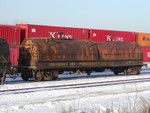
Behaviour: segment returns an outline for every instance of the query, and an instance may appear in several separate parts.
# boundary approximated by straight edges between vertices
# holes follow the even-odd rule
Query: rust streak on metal
[[[98,55],[96,47],[92,42],[88,42],[88,44],[86,44],[86,41],[81,41],[73,40],[75,41],[69,40],[55,40],[47,41],[47,39],[34,39],[34,41],[31,45],[31,42],[29,38],[28,40],[24,42],[21,46],[21,54],[24,55],[28,58],[32,57],[31,58],[31,60],[49,61],[89,61],[98,60]],[[40,56],[39,59],[37,59],[38,57],[36,56]],[[38,50],[40,51],[37,51]],[[33,55],[30,55],[31,54]]]

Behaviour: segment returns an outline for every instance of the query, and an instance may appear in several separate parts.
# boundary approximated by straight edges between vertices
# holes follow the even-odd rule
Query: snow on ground
[[[14,94],[0,95],[0,113],[62,113],[66,111],[67,112],[78,113],[82,112],[95,113],[104,113],[108,111],[115,113],[125,113],[123,112],[127,111],[130,113],[138,113],[141,109],[142,111],[141,105],[145,106],[144,105],[149,103],[150,99],[150,82],[145,82],[141,83],[123,84],[118,85],[108,86],[92,87],[88,88],[72,89],[53,90],[53,91],[44,90],[37,92],[28,93],[22,94]],[[14,82],[10,83],[8,82],[13,80],[6,77],[6,81],[4,86],[0,86],[0,90],[2,90],[26,88],[38,87],[47,86],[52,85],[50,86],[60,85],[71,84],[96,82],[103,81],[120,80],[127,79],[146,78],[150,78],[150,71],[148,70],[144,70],[140,75],[122,76],[114,76],[112,72],[108,71],[107,71],[103,73],[92,73],[92,77],[85,77],[88,75],[84,74],[80,75],[79,74],[80,78],[74,78],[74,77],[79,75],[72,74],[74,75],[68,75],[67,74],[61,75],[57,81],[32,82],[31,81],[22,83],[20,82],[12,83]],[[71,78],[69,79],[65,79],[63,78],[68,78],[68,76]],[[19,77],[15,80],[21,80]],[[101,75],[99,76],[96,75]]]

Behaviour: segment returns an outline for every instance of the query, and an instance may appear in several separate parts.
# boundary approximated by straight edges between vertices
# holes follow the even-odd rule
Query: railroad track
[[[108,86],[114,85],[125,84],[133,83],[144,82],[150,82],[150,78],[141,78],[137,79],[133,79],[123,80],[118,80],[108,81],[98,82],[84,83],[72,84],[64,85],[48,86],[38,87],[26,88],[16,89],[4,90],[0,90],[0,95],[5,95],[18,94],[29,93],[43,91],[61,90],[67,89],[71,89],[86,88],[93,87]]]

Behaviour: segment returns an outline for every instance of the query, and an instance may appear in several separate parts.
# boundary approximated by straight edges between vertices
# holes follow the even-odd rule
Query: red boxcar
[[[150,68],[150,47],[142,47],[143,51],[143,60],[144,68],[146,65],[146,68]]]
[[[91,29],[90,32],[90,40],[93,41],[98,41],[113,42],[135,42],[135,33],[134,32],[130,32],[118,31],[105,30],[101,30]]]
[[[58,38],[65,38],[69,39],[82,40],[87,40],[89,37],[89,31],[88,29],[76,28],[62,27],[50,26],[38,25],[22,24],[18,24],[15,26],[20,26],[21,30],[21,41],[22,41],[26,38],[39,37],[37,38],[41,37],[45,37]]]
[[[20,44],[20,28],[15,26],[5,25],[0,25],[0,37],[1,37],[5,39],[6,39],[6,40],[10,46],[19,46]]]
[[[7,43],[8,42],[10,50],[10,58],[12,65],[13,66],[17,66],[18,64],[19,49],[20,41],[20,34],[21,36],[20,30],[21,32],[20,27],[13,26],[7,25],[0,25],[0,37],[6,39]]]
[[[143,47],[143,62],[150,62],[150,47]]]

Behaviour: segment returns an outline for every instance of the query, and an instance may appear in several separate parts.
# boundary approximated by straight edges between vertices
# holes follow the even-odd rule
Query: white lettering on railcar
[[[147,57],[150,58],[150,52],[147,52]]]
[[[50,33],[50,37],[55,38],[55,32],[48,32]]]
[[[107,41],[116,42],[124,42],[124,38],[122,37],[117,37],[114,35],[109,34],[111,35],[106,35],[107,40],[106,38]]]
[[[36,32],[36,29],[34,28],[31,29],[32,32]]]
[[[111,41],[111,35],[107,35],[107,41]]]
[[[97,36],[96,35],[96,33],[93,33],[93,37]]]
[[[66,35],[62,33],[58,32],[49,32],[51,38],[61,38],[68,39],[72,39],[72,35]]]

